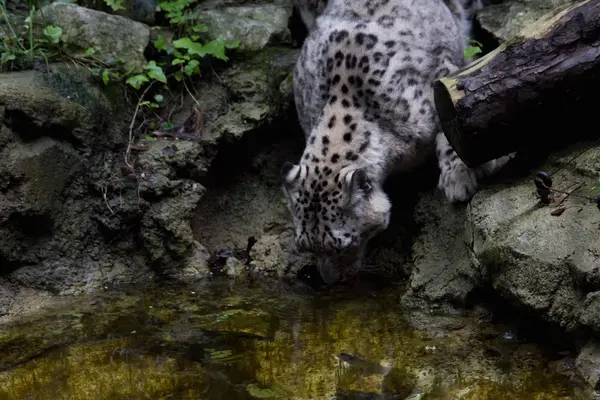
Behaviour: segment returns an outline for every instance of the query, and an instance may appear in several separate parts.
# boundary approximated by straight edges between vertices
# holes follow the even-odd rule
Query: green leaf
[[[144,83],[149,82],[149,81],[148,77],[144,74],[140,74],[129,77],[125,82],[136,89],[140,89],[140,88],[143,84]]]
[[[167,40],[165,38],[163,35],[159,35],[156,40],[153,41],[153,43],[156,49],[160,51],[166,51],[168,44]]]
[[[158,104],[148,101],[143,101],[139,103],[140,108],[141,107],[144,106],[148,106],[150,108],[157,108],[159,107]]]
[[[107,69],[103,69],[102,72],[102,78],[104,85],[108,85],[108,84],[110,80],[110,71]]]
[[[207,43],[203,46],[203,50],[205,54],[209,54],[219,59],[226,61],[229,59],[225,54],[225,41],[221,38],[217,38]]]
[[[164,130],[169,130],[174,128],[177,126],[173,123],[168,121],[166,122],[165,122],[161,125],[161,129]]]
[[[57,44],[60,42],[63,31],[61,27],[57,27],[50,25],[49,25],[44,28],[43,33],[46,38],[50,43]]]
[[[0,59],[0,64],[3,64],[7,62],[12,61],[16,59],[16,55],[12,53],[8,52],[5,52],[1,54]]]
[[[108,6],[112,8],[113,11],[117,11],[120,10],[125,9],[123,6],[123,0],[104,0],[104,1]]]
[[[96,49],[92,47],[93,48],[89,48],[85,50],[84,55],[87,56],[91,56],[96,53]]]
[[[240,43],[240,41],[238,40],[235,41],[227,43],[225,43],[225,47],[228,49],[234,49],[239,47]]]
[[[156,64],[155,60],[151,60],[144,68],[148,71],[147,74],[149,78],[165,83],[167,82],[167,80],[162,68]]]
[[[469,43],[476,45],[480,47],[483,47],[483,44],[482,44],[478,41],[474,39],[466,37],[465,40]]]
[[[197,54],[201,50],[202,46],[200,43],[192,41],[191,38],[187,37],[183,37],[179,39],[174,41],[173,44],[176,48],[185,49],[191,54]]]
[[[190,60],[187,64],[184,69],[184,73],[188,76],[190,76],[194,74],[195,73],[199,73],[199,61],[194,59],[195,60]]]
[[[185,62],[185,60],[180,58],[175,58],[172,62],[173,67],[175,65],[177,65]]]
[[[164,99],[162,95],[158,94],[154,96],[154,98],[158,103],[163,102]]]
[[[192,31],[198,33],[204,33],[208,31],[208,27],[204,24],[197,24],[199,25],[195,25],[192,27]]]
[[[464,49],[464,55],[467,60],[468,60],[472,59],[475,55],[481,53],[482,51],[479,47],[473,46],[469,46]]]

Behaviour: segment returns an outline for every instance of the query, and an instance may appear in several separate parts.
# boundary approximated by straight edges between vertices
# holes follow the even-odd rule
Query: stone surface
[[[288,229],[286,232],[278,235],[263,235],[253,247],[250,253],[251,260],[250,265],[252,271],[267,275],[279,277],[288,276],[294,276],[298,271],[311,262],[310,257],[304,254],[299,253],[295,248],[295,244],[292,229]]]
[[[467,206],[450,207],[430,193],[424,195],[419,202],[415,212],[417,223],[422,227],[415,239],[413,247],[413,266],[406,300],[421,298],[431,302],[463,304],[468,295],[477,288],[488,284],[501,296],[518,308],[532,313],[568,331],[575,331],[584,325],[600,332],[599,300],[596,291],[600,290],[600,210],[587,199],[573,196],[563,197],[558,192],[554,196],[558,203],[543,207],[536,196],[533,179],[538,169],[551,172],[555,189],[566,191],[577,189],[576,194],[594,198],[600,191],[600,147],[594,147],[589,143],[580,143],[553,155],[524,178],[513,178],[510,183],[491,182],[483,186]],[[560,207],[565,208],[561,215],[551,215]]]
[[[149,43],[150,31],[148,26],[118,15],[114,15],[69,3],[55,2],[40,9],[36,14],[35,21],[41,27],[48,25],[62,27],[62,34],[61,39],[67,52],[73,56],[81,55],[89,48],[97,49],[96,56],[102,60],[108,61],[112,59],[120,58],[124,59],[124,68],[136,71],[142,71],[146,63],[144,52]]]
[[[147,280],[163,268],[186,268],[196,256],[190,221],[204,190],[195,180],[204,174],[213,151],[211,145],[165,139],[156,140],[137,162],[136,174],[129,174],[123,167],[124,144],[131,114],[119,89],[102,87],[87,69],[52,64],[47,73],[30,71],[0,75],[0,233],[4,239],[0,242],[0,270],[14,287],[64,294],[85,292],[109,285]]]
[[[438,193],[434,194],[430,191],[422,196],[415,209],[416,223],[422,227],[412,247],[414,265],[409,280],[409,287],[404,300],[409,302],[420,299],[438,303],[448,302],[460,305],[464,305],[467,295],[475,288],[481,285],[484,277],[478,268],[474,266],[470,245],[469,237],[465,222],[467,214],[467,206],[450,206]]]
[[[592,339],[584,346],[576,360],[575,364],[578,372],[593,389],[597,392],[600,388],[600,343],[598,340]]]
[[[197,241],[194,240],[191,247],[191,251],[180,269],[174,269],[173,274],[178,277],[198,279],[208,278],[211,274],[209,266],[209,262],[210,254],[206,248]]]
[[[559,216],[550,215],[557,207],[540,206],[536,197],[532,175],[526,179],[511,186],[495,185],[481,191],[472,200],[469,215],[469,222],[473,230],[473,248],[475,256],[487,272],[494,288],[504,297],[523,307],[536,312],[546,319],[562,326],[568,330],[576,328],[585,292],[591,288],[598,288],[597,270],[600,258],[600,242],[598,236],[600,221],[600,210],[586,199],[570,196],[560,204],[566,210]],[[558,172],[552,174],[555,189],[567,191],[579,188],[575,194],[593,197],[598,194],[598,181],[600,177],[600,148],[593,148],[580,155],[578,154],[590,144],[582,143],[552,157],[540,170]]]
[[[140,235],[149,258],[150,263],[164,265],[182,260],[189,251],[194,240],[191,227],[189,222],[193,212],[196,208],[200,199],[204,192],[204,188],[200,184],[189,182],[182,182],[179,188],[181,195],[174,197],[167,197],[162,201],[152,205],[149,210],[144,216],[141,222],[143,228]]]
[[[587,294],[584,301],[583,305],[583,309],[580,316],[580,321],[582,324],[591,328],[597,333],[600,333],[600,291],[596,291]],[[598,274],[597,277],[600,277]]]
[[[275,118],[285,113],[292,103],[292,91],[288,85],[291,81],[291,72],[296,61],[299,51],[295,49],[277,48],[269,48],[233,65],[218,74],[218,79],[202,81],[197,84],[195,100],[190,97],[184,100],[183,111],[173,115],[173,122],[181,123],[189,117],[189,110],[196,106],[201,109],[204,116],[204,125],[202,131],[202,139],[206,141],[225,142],[235,142],[248,133],[271,122]]]
[[[288,23],[292,13],[292,3],[279,1],[271,4],[236,5],[230,6],[226,4],[201,4],[198,22],[205,24],[208,28],[207,34],[210,39],[222,38],[226,41],[240,41],[239,51],[254,51],[261,50],[269,45],[291,44],[291,34],[288,28]]]
[[[555,8],[565,4],[572,3],[572,0],[510,0],[502,3],[489,5],[477,13],[477,19],[483,29],[491,33],[501,42],[507,41],[516,35],[525,27],[535,22],[545,14],[549,12]]]

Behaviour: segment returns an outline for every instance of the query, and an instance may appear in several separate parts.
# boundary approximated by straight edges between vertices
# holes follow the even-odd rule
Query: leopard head
[[[295,241],[299,250],[311,252],[315,256],[320,275],[325,282],[331,284],[352,278],[360,269],[368,241],[378,233],[386,229],[389,223],[391,207],[390,201],[380,186],[379,182],[370,178],[365,168],[347,166],[336,172],[330,166],[301,164],[297,165],[287,161],[280,171],[288,206],[291,213],[295,232]]]

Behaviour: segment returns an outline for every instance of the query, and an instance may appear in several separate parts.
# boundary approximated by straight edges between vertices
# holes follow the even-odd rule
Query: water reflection
[[[432,315],[426,312],[402,310],[398,307],[401,294],[395,288],[341,291],[337,293],[313,294],[266,282],[240,283],[214,281],[209,283],[169,285],[83,297],[0,329],[0,365],[4,371],[0,376],[0,399],[335,399],[587,399],[589,394],[567,376],[556,373],[564,362],[559,356],[545,355],[534,345],[522,342],[515,333],[506,327],[488,325],[468,316]]]

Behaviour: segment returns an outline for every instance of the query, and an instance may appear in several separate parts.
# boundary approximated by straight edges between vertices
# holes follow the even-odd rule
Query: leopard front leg
[[[491,176],[507,164],[516,155],[514,153],[492,160],[474,168],[469,168],[458,156],[451,146],[443,132],[440,131],[436,136],[436,151],[440,173],[438,184],[438,188],[443,191],[447,199],[452,203],[469,201],[473,197],[477,190],[479,185],[479,180],[487,176]]]

